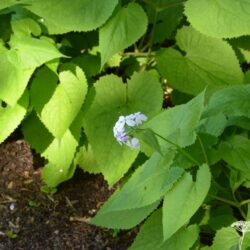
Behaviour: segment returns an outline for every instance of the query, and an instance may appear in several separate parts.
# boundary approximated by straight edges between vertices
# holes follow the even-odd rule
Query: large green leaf
[[[243,74],[233,50],[227,42],[222,40],[205,36],[196,31],[190,27],[185,27],[178,31],[176,38],[177,39],[177,43],[181,50],[185,52],[185,55],[178,51],[172,48],[162,49],[156,54],[157,67],[161,75],[166,78],[171,86],[176,89],[183,92],[194,95],[198,94],[205,88],[207,88],[208,92],[212,92],[220,88],[222,88],[228,85],[243,84]]]
[[[248,84],[249,85],[233,86],[229,87],[225,89],[219,91],[215,93],[214,94],[209,101],[209,103],[203,115],[205,117],[222,113],[227,116],[245,116],[249,118],[250,118],[250,85]]]
[[[186,173],[174,186],[165,196],[163,206],[163,231],[164,239],[167,240],[188,221],[202,204],[207,194],[210,187],[211,173],[210,175],[209,167],[204,163],[198,170],[196,178],[196,182],[193,182],[192,177],[189,173]]]
[[[25,7],[37,15],[41,17],[40,21],[48,30],[49,34],[60,34],[69,32],[74,31],[86,31],[93,30],[103,25],[106,20],[110,17],[114,9],[118,2],[117,0],[107,0],[103,1],[95,0],[73,0],[75,1],[61,0],[59,3],[58,0],[22,0],[18,3],[24,3]]]
[[[178,231],[170,238],[164,242],[163,236],[162,217],[162,211],[163,210],[159,209],[151,215],[142,227],[133,244],[129,249],[132,250],[164,250],[168,249],[175,250],[189,250],[198,238],[198,226],[192,225],[186,228],[182,228]]]
[[[84,101],[85,96],[87,92],[87,81],[84,74],[81,69],[77,66],[71,65],[68,69],[59,73],[60,84],[55,87],[55,77],[54,73],[45,68],[38,72],[32,84],[32,88],[31,95],[33,102],[34,107],[43,123],[54,136],[59,139],[63,137],[64,134],[71,124],[76,117]],[[74,74],[70,69],[71,66],[74,68]]]
[[[194,143],[196,136],[195,129],[199,122],[204,106],[204,92],[199,95],[186,104],[184,104],[170,108],[156,116],[151,120],[144,125],[145,128],[149,127],[151,129],[156,133],[161,136],[182,147],[185,147],[193,143]],[[164,146],[167,144],[172,146],[162,139],[158,137],[160,146]]]
[[[147,17],[143,9],[137,3],[132,3],[127,6],[120,9],[100,30],[100,41],[101,63],[101,68],[105,64],[112,55],[121,50],[126,48],[134,43],[146,32],[147,24]]]
[[[21,122],[26,114],[29,101],[29,97],[27,93],[28,92],[25,92],[19,101],[13,106],[2,107],[1,99],[0,102],[0,143],[2,143],[14,130]]]
[[[34,70],[34,68],[28,69],[24,69],[23,70],[22,65],[17,65],[10,62],[9,59],[10,52],[6,49],[2,50],[0,50],[0,99],[11,105],[15,105],[15,104],[22,95]]]
[[[119,77],[112,75],[103,77],[97,82],[95,84],[91,91],[87,101],[84,122],[84,127],[89,141],[99,166],[99,172],[102,172],[109,183],[111,185],[118,181],[131,165],[139,151],[137,150],[133,150],[125,146],[121,146],[115,139],[113,133],[113,127],[120,115],[125,115],[139,111],[150,117],[161,110],[162,96],[162,92],[160,84],[158,81],[157,77],[145,72],[144,73],[136,74],[129,80],[127,84],[123,84]]]
[[[158,200],[162,198],[167,191],[171,189],[174,184],[182,175],[184,171],[180,168],[169,168],[169,167],[173,160],[175,153],[174,151],[170,151],[163,157],[158,153],[153,154],[149,160],[141,167],[137,170],[124,186],[121,189],[116,195],[116,199],[109,205],[109,210],[115,211],[138,208],[147,206]]]
[[[235,135],[228,140],[221,143],[220,146],[219,150],[222,157],[226,162],[235,168],[244,172],[249,172],[250,170],[250,163],[249,165],[250,159],[250,153],[249,155],[250,149],[250,140],[247,138],[243,136],[237,135]]]
[[[225,0],[221,1],[217,0],[188,0],[185,5],[185,13],[187,16],[189,21],[194,28],[207,35],[219,38],[229,38],[241,36],[250,34],[250,2],[247,0]]]

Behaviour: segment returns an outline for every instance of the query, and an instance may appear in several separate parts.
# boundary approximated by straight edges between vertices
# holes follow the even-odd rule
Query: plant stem
[[[206,163],[209,165],[209,163],[205,148],[204,149],[204,145],[199,135],[197,135],[198,140],[201,147],[204,158]]]
[[[243,200],[245,201],[240,202],[240,206],[242,206],[246,204],[250,203],[250,199],[246,199],[248,200]]]
[[[225,199],[225,198],[220,197],[212,195],[209,194],[209,196],[213,198],[214,199],[218,200],[227,204],[233,206],[237,208],[241,214],[242,217],[246,220],[247,217],[245,213],[241,208],[241,205],[233,201]]]
[[[200,163],[194,159],[191,155],[184,150],[178,145],[167,139],[155,132],[153,132],[155,135],[167,142],[172,145],[176,147],[179,152],[181,153],[187,158],[194,163],[194,164],[199,165]]]
[[[228,200],[224,198],[212,195],[211,196],[210,194],[208,195],[214,199],[221,201],[230,205],[238,208],[240,206],[238,204],[230,200]]]
[[[147,61],[146,65],[148,65],[150,58],[152,50],[153,43],[154,41],[155,30],[157,19],[158,13],[156,10],[154,14],[153,25],[152,30],[149,43],[148,55],[147,56]]]

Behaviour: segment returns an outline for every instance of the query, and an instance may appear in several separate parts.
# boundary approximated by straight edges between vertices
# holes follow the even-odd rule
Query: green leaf
[[[215,93],[214,94],[209,101],[209,103],[203,115],[205,117],[222,113],[227,116],[245,116],[249,118],[250,118],[250,101],[249,103],[250,95],[250,85],[242,85],[238,86],[232,86],[219,91]]]
[[[26,36],[26,37],[31,35],[32,34],[35,36],[40,36],[42,31],[40,25],[34,20],[30,18],[26,17],[19,19],[13,19],[11,22],[11,26],[15,36],[22,37]]]
[[[27,109],[29,101],[29,97],[27,92],[25,92],[19,101],[13,106],[2,107],[2,104],[0,100],[0,143],[1,143],[16,129],[23,119],[27,111]]]
[[[242,246],[242,250],[250,250],[250,232],[249,231],[244,233],[244,238],[242,239],[242,243],[241,248]]]
[[[103,77],[97,82],[91,90],[86,103],[85,110],[84,125],[85,131],[95,156],[98,166],[99,172],[102,172],[109,183],[111,185],[118,181],[131,165],[139,152],[136,150],[132,150],[125,145],[121,147],[114,137],[113,132],[113,127],[120,115],[126,115],[140,111],[141,112],[149,117],[157,113],[161,109],[162,99],[162,92],[160,84],[158,81],[157,77],[145,72],[143,73],[133,75],[127,84],[123,84],[119,77],[112,75]]]
[[[151,215],[141,228],[140,231],[131,247],[130,246],[129,250],[164,250],[168,249],[175,250],[189,250],[193,245],[198,237],[198,226],[192,225],[186,228],[183,228],[178,231],[170,238],[165,242],[163,238],[162,217],[162,211],[163,210],[159,209]]]
[[[38,73],[33,83],[32,90],[32,99],[36,101],[34,101],[34,106],[39,115],[40,118],[44,124],[53,135],[58,139],[62,138],[64,134],[71,124],[76,117],[84,101],[87,90],[87,81],[84,74],[81,69],[77,66],[71,65],[75,69],[74,73],[69,69],[59,73],[60,85],[59,83],[54,91],[55,79],[53,73],[48,70],[42,70],[42,72]],[[46,92],[40,92],[43,88]],[[53,93],[51,97],[48,96]]]
[[[157,138],[153,131],[149,128],[146,129],[137,134],[138,138],[140,139],[153,149],[159,153],[162,154],[160,146]]]
[[[45,167],[42,172],[43,180],[48,186],[52,187],[56,187],[60,183],[68,179],[69,177],[69,173],[71,174],[72,163],[80,135],[81,130],[82,118],[82,114],[80,113],[71,126],[65,133],[61,139],[57,139],[52,136],[42,123],[37,116],[33,113],[24,121],[23,126],[23,131],[25,138],[35,150],[41,154],[44,157],[50,161]]]
[[[228,228],[223,228],[218,231],[217,232],[215,237],[213,241],[213,245],[207,249],[216,250],[237,250],[239,246],[239,243],[240,237],[236,231],[236,230],[230,227],[226,227]]]
[[[98,165],[98,164],[94,155],[93,151],[90,144],[86,148],[86,146],[81,147],[76,157],[77,159],[77,164],[79,164],[79,167],[86,171],[90,173],[99,173],[100,171]]]
[[[213,136],[209,134],[198,134],[195,143],[185,148],[185,151],[195,159],[199,164],[206,163],[210,165],[213,165],[221,159],[219,154],[218,151],[213,148],[214,145],[217,144],[217,137]],[[180,153],[177,156],[178,162],[175,161],[176,166],[181,166],[181,163],[182,164],[187,167],[188,165],[186,156]],[[194,162],[190,162],[191,166],[189,167],[194,166]]]
[[[93,76],[98,74],[100,69],[100,56],[96,56],[89,54],[84,54],[84,55],[77,57],[73,58],[72,62],[80,67],[85,73],[87,78],[89,78]]]
[[[197,132],[206,133],[217,137],[222,134],[224,130],[227,125],[227,120],[224,114],[220,113],[213,115],[213,113],[210,113],[211,115],[201,120],[198,129],[197,127]]]
[[[40,39],[29,37],[22,37],[12,36],[11,41],[10,39],[11,49],[9,53],[9,59],[12,63],[18,67],[20,67],[23,69],[35,68],[40,66],[44,63],[51,60],[62,57],[66,57],[64,55],[60,53],[53,43],[49,41],[44,39]]]
[[[13,5],[18,4],[19,4],[19,0],[1,0],[0,5],[0,10],[6,8],[7,8]]]
[[[233,211],[231,207],[224,205],[222,206],[216,207],[212,207],[211,209],[208,223],[211,228],[215,231],[223,227],[227,227],[231,225],[234,221],[235,223],[235,218],[233,215]]]
[[[184,104],[170,108],[156,116],[151,120],[142,126],[146,128],[148,127],[156,133],[161,136],[180,146],[181,147],[185,147],[194,143],[196,136],[195,129],[199,122],[201,114],[203,110],[204,104],[204,92],[199,95],[186,104]],[[172,145],[163,140],[159,138],[159,143],[161,147],[167,145],[172,146]]]
[[[243,74],[237,59],[231,46],[225,41],[218,39],[205,36],[196,31],[190,27],[185,27],[178,31],[176,38],[177,43],[181,50],[185,52],[184,56],[178,51],[172,48],[162,49],[156,54],[157,68],[162,76],[166,78],[172,87],[187,94],[196,95],[201,92],[206,87],[209,93],[213,92],[228,85],[243,84]]]
[[[250,154],[249,156],[250,148],[250,140],[243,136],[238,135],[234,135],[228,140],[221,143],[219,149],[221,155],[223,159],[224,160],[229,164],[235,168],[241,171],[245,172],[249,172],[250,168],[249,161],[250,163]]]
[[[171,0],[159,0],[161,1],[149,0],[151,1],[147,1],[147,7],[146,5],[148,16],[149,14],[149,20],[150,24],[155,22],[155,27],[153,41],[157,43],[157,42],[161,42],[167,38],[170,38],[172,34],[175,30],[180,22],[183,16],[183,5],[179,4],[175,1]],[[154,19],[156,17],[156,21]]]
[[[193,182],[192,177],[189,173],[186,173],[174,186],[165,196],[163,206],[163,231],[164,239],[167,240],[189,220],[194,214],[201,205],[207,194],[210,187],[211,176],[208,165],[204,164],[198,170],[196,178],[196,182]]]
[[[250,84],[250,70],[249,70],[245,73],[244,78],[244,83],[249,84]]]
[[[246,0],[226,0],[222,1],[212,0],[188,0],[185,5],[185,13],[189,21],[194,28],[203,33],[209,36],[220,38],[229,38],[241,36],[250,34],[250,29],[249,25],[250,19],[250,2]]]
[[[67,0],[61,0],[59,5],[57,0],[45,0],[41,1],[29,0],[22,0],[18,3],[24,3],[26,8],[42,18],[40,21],[48,30],[49,34],[61,34],[73,31],[88,31],[93,30],[103,25],[106,20],[110,17],[114,9],[118,2],[117,0],[107,0],[103,1],[95,0],[75,0],[71,2]]]
[[[71,178],[72,177],[76,167],[77,166],[73,164],[70,166],[65,166],[67,165],[62,166],[51,164],[53,163],[49,163],[44,166],[44,167],[41,174],[42,176],[42,178],[45,183],[50,189],[56,187],[61,183]]]
[[[14,106],[18,100],[22,95],[34,70],[34,68],[30,69],[23,69],[22,65],[20,65],[14,64],[9,61],[10,52],[6,49],[1,49],[0,52],[0,99],[4,101],[10,105]]]
[[[129,5],[120,9],[100,30],[100,41],[101,63],[101,68],[108,61],[111,56],[120,51],[126,48],[134,43],[146,32],[147,26],[147,17],[145,13],[142,8],[138,4],[134,3],[130,3]]]
[[[116,193],[116,197],[109,206],[109,210],[116,211],[139,208],[147,206],[161,199],[167,191],[171,189],[172,187],[183,174],[183,169],[179,168],[169,168],[173,160],[175,153],[174,151],[170,151],[163,157],[157,153],[153,154],[149,160],[133,174],[126,184],[122,187],[120,191]]]
[[[52,142],[54,138],[44,125],[39,119],[35,112],[33,112],[23,121],[22,126],[22,131],[24,135],[25,140],[30,144],[32,148],[36,150],[36,152],[42,154],[48,147]]]
[[[91,223],[98,226],[116,229],[129,229],[135,226],[141,222],[143,220],[154,210],[158,207],[159,203],[160,202],[156,202],[147,206],[133,209],[115,211],[109,210],[109,204],[112,203],[109,199],[103,206],[96,216],[91,220]],[[111,198],[114,201],[116,192]]]

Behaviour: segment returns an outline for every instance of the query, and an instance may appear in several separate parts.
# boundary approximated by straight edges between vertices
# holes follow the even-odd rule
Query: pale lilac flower
[[[147,116],[146,116],[140,112],[136,112],[138,113],[135,113],[135,124],[138,126],[142,124],[142,121],[147,121]]]
[[[136,125],[135,118],[136,120],[136,116],[134,114],[130,114],[132,115],[129,115],[125,117],[126,123],[129,127],[134,127]]]
[[[139,149],[140,147],[139,139],[134,137],[129,136],[126,132],[126,127],[129,128],[131,128],[137,126],[137,127],[142,124],[142,121],[146,121],[147,120],[147,116],[146,116],[140,112],[139,112],[125,116],[120,116],[114,126],[113,129],[114,136],[120,145],[125,144],[131,148],[135,149]]]
[[[124,130],[125,122],[126,122],[126,118],[124,116],[120,116],[117,122],[116,123],[114,129],[115,127],[116,131],[121,132]]]
[[[140,146],[139,139],[134,137],[129,141],[128,140],[126,144],[131,148],[138,149],[140,148]]]

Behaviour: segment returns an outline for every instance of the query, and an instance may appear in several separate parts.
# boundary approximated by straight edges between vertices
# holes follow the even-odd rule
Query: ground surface
[[[77,171],[73,179],[61,185],[56,194],[50,196],[40,191],[41,182],[40,175],[40,168],[44,162],[38,157],[36,157],[28,145],[22,140],[14,139],[0,146],[0,250],[25,250],[40,249],[45,250],[49,249],[56,250],[76,249],[111,250],[125,250],[132,242],[136,234],[136,229],[129,231],[119,233],[118,236],[114,237],[113,231],[98,228],[87,223],[90,217],[94,215],[98,209],[114,190],[108,190],[107,184],[100,175],[93,175],[85,174],[80,170]]]

